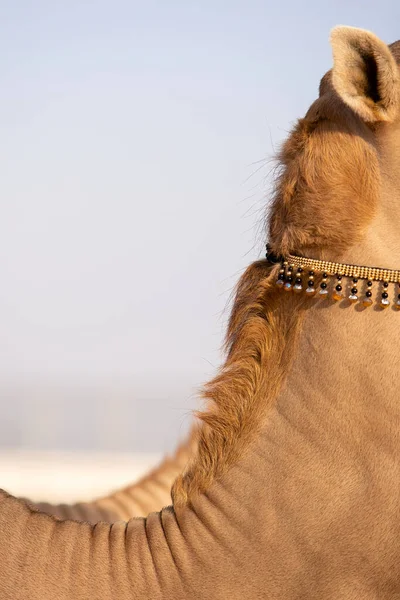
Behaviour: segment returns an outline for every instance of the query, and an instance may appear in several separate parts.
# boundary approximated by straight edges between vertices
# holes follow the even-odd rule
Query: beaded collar
[[[379,307],[386,308],[391,304],[389,284],[395,284],[396,293],[393,307],[400,310],[400,270],[396,270],[345,264],[308,258],[290,254],[284,257],[275,256],[267,244],[267,260],[273,264],[281,263],[279,274],[275,285],[286,292],[293,292],[297,294],[305,293],[309,298],[318,295],[321,299],[330,297],[335,301],[341,301],[347,298],[350,304],[360,302],[366,308],[374,304],[373,295],[374,283],[378,288],[377,299]],[[315,281],[315,272],[323,275],[317,287]],[[330,290],[329,282],[334,280]]]

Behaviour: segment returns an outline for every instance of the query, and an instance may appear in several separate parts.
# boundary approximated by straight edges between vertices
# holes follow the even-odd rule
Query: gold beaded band
[[[319,272],[325,272],[329,275],[341,275],[347,277],[353,277],[361,279],[368,279],[374,281],[379,281],[391,283],[400,283],[400,270],[384,269],[376,267],[370,267],[338,263],[302,257],[294,255],[288,255],[286,260],[288,264],[294,267],[300,267],[305,268]]]
[[[365,308],[374,304],[372,288],[374,282],[380,282],[379,302],[380,308],[387,308],[391,303],[389,296],[389,284],[397,284],[397,298],[393,305],[395,309],[400,310],[400,270],[396,270],[345,264],[319,260],[289,254],[286,259],[283,259],[276,283],[277,287],[287,292],[293,292],[297,294],[304,292],[306,296],[311,297],[318,295],[321,299],[330,297],[335,301],[345,300],[346,296],[343,289],[344,283],[343,278],[351,279],[347,299],[351,305],[360,301]],[[282,262],[271,253],[267,246],[267,258],[271,263]],[[359,295],[359,279],[366,281],[363,299]],[[319,290],[316,289],[315,280],[315,272],[323,274],[319,285]],[[329,290],[329,277],[334,277],[336,281],[330,294]],[[303,284],[306,276],[307,285]]]

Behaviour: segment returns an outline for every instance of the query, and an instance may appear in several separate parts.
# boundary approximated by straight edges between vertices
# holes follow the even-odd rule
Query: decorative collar
[[[309,297],[313,297],[318,294],[321,299],[330,297],[335,301],[341,301],[347,299],[352,305],[360,301],[365,308],[373,305],[373,287],[375,282],[378,287],[378,303],[383,309],[391,305],[389,284],[395,284],[395,297],[394,308],[400,310],[400,270],[396,270],[345,264],[319,260],[290,254],[284,257],[275,256],[268,244],[266,257],[269,262],[273,264],[281,263],[281,268],[275,285],[286,292],[293,292],[299,294],[303,292]],[[315,273],[321,273],[322,277],[317,288],[315,282]],[[332,290],[328,289],[332,277],[333,279]],[[359,291],[361,287],[363,288],[360,295]]]

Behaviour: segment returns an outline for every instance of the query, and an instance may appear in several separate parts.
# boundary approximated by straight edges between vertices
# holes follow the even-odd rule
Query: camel
[[[333,67],[321,80],[319,96],[285,141],[278,158],[280,168],[267,220],[269,249],[266,258],[251,264],[239,280],[227,332],[225,361],[214,379],[204,387],[205,409],[199,415],[197,451],[172,486],[172,505],[141,519],[95,524],[57,519],[35,510],[3,491],[0,496],[0,589],[3,600],[65,600],[254,599],[383,600],[400,598],[400,412],[397,383],[399,311],[394,310],[400,291],[400,245],[397,228],[400,210],[400,42],[388,46],[372,33],[355,28],[339,27],[332,31]]]
[[[95,524],[99,521],[113,523],[119,520],[128,520],[134,517],[145,516],[171,504],[171,486],[176,477],[181,473],[191,454],[195,451],[196,437],[195,427],[184,443],[180,444],[172,456],[167,456],[155,467],[137,481],[110,494],[96,499],[91,502],[78,502],[74,504],[52,504],[44,501],[40,502],[33,502],[27,498],[22,499],[32,507],[50,515],[56,516],[60,519],[79,520]]]

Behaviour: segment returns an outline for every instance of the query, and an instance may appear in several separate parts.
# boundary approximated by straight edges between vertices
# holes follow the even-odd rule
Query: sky
[[[340,1],[331,2],[186,0],[29,1],[0,3],[0,160],[2,164],[0,238],[0,444],[15,447],[160,451],[173,446],[174,440],[186,430],[202,384],[214,374],[221,361],[221,346],[233,287],[245,266],[262,255],[265,236],[262,224],[269,197],[274,154],[296,119],[302,116],[316,97],[320,78],[332,66],[329,32],[337,23],[371,29],[388,43],[400,38],[400,5],[392,1]]]

